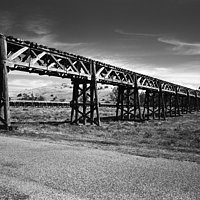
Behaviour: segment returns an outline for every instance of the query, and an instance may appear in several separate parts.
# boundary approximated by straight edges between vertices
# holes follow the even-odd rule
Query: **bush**
[[[110,93],[110,99],[115,102],[117,102],[118,93],[118,89],[119,88],[115,87],[111,90],[113,91]]]
[[[65,102],[65,100],[66,99],[62,98],[58,100],[61,102]]]
[[[40,95],[41,96],[37,97],[37,100],[40,101],[45,101],[45,97],[44,97]]]

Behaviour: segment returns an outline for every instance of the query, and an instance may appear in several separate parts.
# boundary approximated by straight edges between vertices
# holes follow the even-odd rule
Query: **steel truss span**
[[[191,89],[186,87],[165,81],[152,77],[90,59],[79,55],[72,54],[32,42],[23,40],[11,36],[7,36],[0,34],[0,69],[1,83],[0,88],[1,98],[0,102],[1,108],[1,113],[0,120],[7,128],[10,124],[8,88],[7,79],[7,72],[14,70],[22,71],[42,75],[55,76],[63,78],[68,78],[72,80],[73,90],[72,100],[70,104],[71,108],[71,123],[74,124],[81,123],[85,124],[88,123],[100,125],[99,106],[97,88],[97,83],[114,85],[118,87],[118,96],[116,106],[116,119],[125,120],[143,120],[153,118],[164,119],[168,116],[177,116],[183,113],[195,111],[199,111],[200,103],[200,91]],[[145,91],[145,100],[142,106],[141,104],[140,97],[140,90]]]

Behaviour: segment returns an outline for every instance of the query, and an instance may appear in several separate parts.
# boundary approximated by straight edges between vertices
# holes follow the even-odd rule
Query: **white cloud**
[[[43,20],[39,19],[41,20],[35,20],[27,21],[25,24],[25,29],[30,32],[32,32],[38,35],[50,34],[49,33],[51,32],[48,26],[49,26],[50,22],[46,21],[48,20]]]
[[[197,67],[195,64],[193,67],[194,70],[189,70],[189,68],[185,69],[185,63],[184,65],[174,69],[175,68],[169,68],[159,67],[151,65],[145,64],[136,64],[132,70],[139,73],[150,76],[160,79],[164,81],[167,81],[172,83],[177,84],[191,88],[196,89],[200,86],[199,79],[200,81],[200,73],[197,73]],[[188,66],[190,66],[190,63],[188,63]],[[185,70],[180,70],[180,69],[184,69]]]
[[[58,42],[56,39],[57,36],[54,34],[48,33],[50,34],[40,34],[39,36],[39,34],[35,37],[29,36],[24,35],[22,39],[23,39],[38,43],[39,44],[45,45],[49,47],[58,49],[59,50],[68,51],[74,48],[78,47],[82,47],[86,45],[90,45],[87,43],[83,43],[79,42],[75,43],[65,42]],[[41,31],[40,33],[42,33],[42,29],[41,27]],[[44,31],[43,33],[45,32],[45,28]],[[47,29],[46,32],[47,33]]]
[[[1,12],[0,15],[0,32],[5,33],[6,33],[11,29],[13,24],[10,13],[5,11],[6,12]]]
[[[169,50],[171,50],[177,54],[182,55],[199,55],[200,53],[200,43],[191,43],[183,42],[178,40],[162,38],[158,38],[158,41],[163,43],[168,44],[174,46]]]
[[[162,73],[163,72],[164,73],[165,72],[169,72],[171,70],[169,68],[159,67],[155,67],[154,70],[155,70]]]
[[[132,70],[139,73],[150,76],[158,78],[162,78],[162,74],[171,73],[171,69],[169,68],[159,67],[149,64],[136,64],[132,66],[135,66],[131,68],[133,69]]]
[[[155,34],[145,33],[141,33],[127,32],[121,29],[116,29],[115,32],[116,33],[123,35],[132,36],[136,36],[151,37],[156,37],[161,35],[159,34]]]
[[[56,46],[66,48],[64,47],[68,48],[71,47],[69,48],[74,47],[76,47],[84,45],[87,45],[87,43],[79,43],[81,42],[77,43],[71,43],[63,42],[65,43],[59,42],[54,42],[53,45]]]
[[[194,89],[198,89],[199,86],[200,74],[198,74],[195,72],[186,73],[182,72],[172,72],[174,73],[169,73],[171,74],[166,73],[162,75],[163,79],[176,84],[180,84],[180,85],[188,87]]]

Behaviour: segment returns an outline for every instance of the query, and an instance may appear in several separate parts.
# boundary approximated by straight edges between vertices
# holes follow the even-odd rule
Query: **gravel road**
[[[158,158],[148,158],[118,153],[119,152],[105,151],[86,147],[76,146],[68,144],[11,137],[0,136],[0,199],[13,199],[17,200],[20,199],[49,200],[53,199],[76,200],[92,199],[111,200],[152,200],[196,200],[200,199],[200,165],[189,162],[183,162]]]

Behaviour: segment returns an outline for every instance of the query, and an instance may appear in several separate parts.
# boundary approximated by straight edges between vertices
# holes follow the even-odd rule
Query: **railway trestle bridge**
[[[73,86],[73,92],[72,99],[70,103],[71,111],[71,124],[85,123],[100,125],[99,101],[98,100],[97,83],[106,84],[117,86],[118,90],[116,109],[116,119],[123,120],[138,120],[161,119],[165,119],[166,117],[179,116],[182,114],[195,111],[199,111],[200,107],[200,91],[158,79],[153,77],[117,67],[84,57],[57,50],[53,48],[49,48],[43,45],[0,34],[0,121],[7,129],[10,125],[9,101],[7,73],[11,70],[16,70],[25,72],[71,79]],[[145,103],[140,106],[140,91],[145,91]]]

